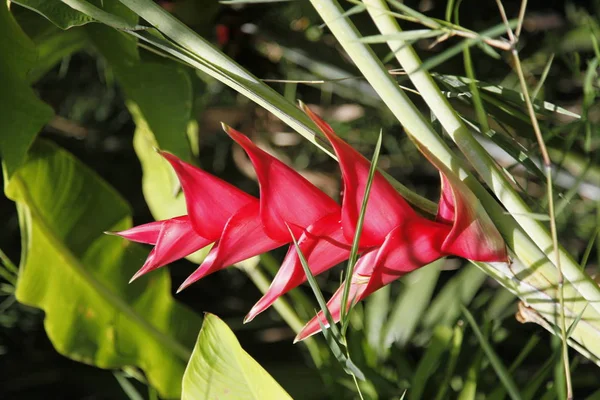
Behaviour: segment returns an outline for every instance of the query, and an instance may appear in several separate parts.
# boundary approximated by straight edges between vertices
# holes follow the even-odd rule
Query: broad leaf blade
[[[212,314],[206,314],[204,322],[183,379],[183,390],[182,399],[186,400],[221,399],[251,400],[274,399],[292,399],[289,395],[240,345],[234,334],[222,320]]]
[[[22,260],[16,294],[20,302],[46,311],[45,329],[55,348],[65,356],[103,368],[120,368],[126,366],[135,366],[143,370],[149,382],[165,398],[180,397],[180,383],[194,338],[195,327],[200,326],[200,318],[188,309],[176,303],[171,296],[171,282],[165,269],[130,285],[126,283],[147,255],[147,251],[138,245],[128,243],[117,237],[104,235],[102,231],[127,229],[131,224],[130,209],[113,189],[68,153],[47,142],[38,142],[33,147],[25,164],[17,172],[7,185],[7,196],[16,201],[19,209],[25,255]]]

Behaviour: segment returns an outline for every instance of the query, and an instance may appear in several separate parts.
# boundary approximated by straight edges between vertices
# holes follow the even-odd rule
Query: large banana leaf
[[[183,400],[204,400],[221,399],[252,400],[275,399],[279,400],[292,399],[289,395],[240,345],[234,334],[223,321],[213,314],[206,314],[205,319],[190,361],[186,369],[183,381]]]
[[[73,359],[103,368],[138,367],[145,373],[149,382],[165,398],[175,398],[181,395],[181,378],[200,324],[200,317],[174,301],[170,293],[171,283],[166,270],[158,271],[128,286],[128,280],[147,256],[146,249],[113,236],[104,235],[103,232],[125,229],[131,226],[130,208],[117,193],[94,173],[65,151],[47,142],[38,142],[33,147],[26,162],[15,174],[7,185],[6,195],[17,202],[23,239],[23,253],[16,295],[20,302],[46,311],[45,328],[52,343],[59,352]]]

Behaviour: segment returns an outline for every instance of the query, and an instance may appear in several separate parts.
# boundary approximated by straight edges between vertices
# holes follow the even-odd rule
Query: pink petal
[[[154,245],[157,243],[160,231],[164,222],[169,220],[161,220],[133,227],[127,230],[116,232],[105,232],[108,234],[120,236],[131,241]],[[175,219],[188,220],[188,215],[174,218]]]
[[[382,246],[365,254],[357,263],[352,278],[351,289],[347,306],[353,300],[359,302],[380,288],[394,281],[400,277],[412,271],[428,264],[445,255],[440,250],[443,241],[451,227],[419,217],[414,217],[392,231],[386,238]],[[320,311],[317,316],[310,321],[297,336],[296,340],[302,340],[320,331],[319,318],[326,327],[327,325],[324,315]],[[341,287],[328,302],[328,307],[335,321],[339,321],[340,317],[343,288],[343,283]]]
[[[341,229],[340,220],[340,211],[323,218],[312,225],[298,238],[298,244],[313,274],[317,275],[334,266],[349,257],[351,246],[345,243],[345,238]],[[249,322],[275,302],[278,298],[307,280],[295,246],[292,244],[278,272],[274,278],[268,290],[247,315],[244,322]]]
[[[260,187],[260,213],[267,233],[273,238],[280,241],[289,241],[289,232],[287,226],[289,225],[296,236],[300,236],[303,230],[325,216],[339,210],[339,206],[336,202],[290,167],[259,148],[246,136],[232,128],[224,125],[225,132],[245,150],[254,166]]]
[[[318,126],[331,143],[338,157],[342,174],[344,189],[342,208],[342,224],[347,240],[352,241],[361,207],[370,167],[370,162],[357,151],[337,136],[328,124],[315,114],[303,104],[303,109]],[[361,237],[361,246],[366,247],[380,245],[388,233],[406,219],[414,216],[415,212],[380,173],[376,171],[371,189]]]
[[[211,244],[214,241],[199,236],[193,228],[188,218],[180,217],[161,221],[161,227],[155,246],[142,267],[132,278],[130,282],[147,273],[177,260],[185,257]]]
[[[222,235],[198,269],[188,277],[178,290],[178,292],[200,279],[212,273],[239,262],[281,246],[287,242],[275,241],[266,235],[264,228],[259,216],[259,204],[253,202],[242,208],[230,218],[225,227]]]
[[[204,171],[189,164],[166,152],[159,153],[171,164],[178,177],[185,195],[188,214],[193,227],[200,236],[214,240],[219,238],[227,222],[236,211],[250,203],[254,202],[258,204],[258,200],[224,181]]]

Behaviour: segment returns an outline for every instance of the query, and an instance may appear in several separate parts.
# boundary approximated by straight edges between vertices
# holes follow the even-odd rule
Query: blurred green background
[[[430,268],[393,285],[381,295],[358,310],[355,327],[375,328],[366,321],[384,306],[397,311],[398,332],[389,335],[391,348],[380,353],[373,350],[382,343],[369,343],[368,329],[356,334],[354,356],[371,367],[380,398],[398,398],[402,388],[421,381],[422,398],[455,398],[473,378],[478,382],[478,398],[504,398],[498,379],[471,328],[462,319],[459,304],[466,304],[505,365],[514,365],[511,373],[530,398],[556,398],[556,386],[562,384],[556,355],[559,342],[536,324],[520,324],[515,318],[517,300],[492,280],[456,258],[444,261],[440,275]],[[386,133],[379,165],[401,182],[436,202],[440,183],[435,169],[423,160],[392,117],[344,55],[307,1],[251,5],[221,5],[216,2],[162,1],[162,5],[261,79],[326,81],[321,83],[272,82],[272,86],[287,97],[311,104],[347,140],[369,157],[380,129]],[[530,86],[539,82],[551,53],[555,59],[537,97],[584,116],[580,122],[557,118],[543,121],[549,147],[556,151],[552,158],[566,175],[563,182],[556,180],[560,200],[559,239],[580,262],[584,258],[591,275],[597,274],[599,248],[595,239],[600,218],[600,173],[598,166],[600,108],[595,100],[598,90],[598,75],[587,68],[596,56],[593,37],[600,38],[598,20],[600,1],[530,1],[520,46]],[[131,204],[135,225],[153,220],[142,193],[142,170],[132,144],[135,126],[110,66],[88,45],[61,59],[33,86],[41,99],[57,113],[41,134],[74,154],[106,180]],[[193,114],[198,122],[196,161],[201,167],[254,194],[259,194],[248,162],[220,128],[220,120],[251,136],[255,141],[272,150],[335,198],[340,198],[339,173],[335,162],[263,110],[210,77],[188,70],[193,83]],[[222,317],[236,333],[243,347],[297,399],[355,398],[341,371],[328,377],[314,367],[303,344],[292,345],[294,334],[272,309],[246,326],[241,319],[261,295],[245,274],[234,267],[205,278],[175,297],[199,313],[207,311]],[[43,312],[16,304],[10,283],[2,281],[0,303],[0,397],[8,399],[64,398],[69,399],[128,399],[113,371],[102,370],[66,359],[55,352],[43,329]],[[472,49],[477,79],[517,90],[518,84],[506,60],[491,58],[478,48]],[[460,25],[479,32],[501,21],[494,1],[463,0],[460,4]],[[4,228],[0,232],[0,247],[15,264],[20,258],[20,233],[14,203],[0,195],[0,210]],[[600,398],[598,367],[573,352],[573,377],[577,398]],[[540,177],[496,152],[499,162],[514,173],[535,213],[545,211]],[[43,38],[52,27],[39,15],[13,4],[12,13],[32,39]],[[432,17],[444,19],[447,3],[439,0],[406,1],[407,5]],[[515,142],[536,156],[536,146],[529,126],[509,123]],[[458,42],[455,37],[440,43],[422,40],[414,44],[423,59],[431,58]],[[168,267],[175,288],[197,267],[184,259]],[[433,68],[439,74],[465,76],[463,58],[459,55]],[[376,34],[367,14],[352,16],[363,35]],[[326,293],[337,287],[340,272],[335,270],[319,278]],[[452,99],[461,113],[474,120],[472,106],[458,97]],[[517,15],[520,2],[505,2],[507,15]],[[461,343],[449,343],[452,331],[465,333]],[[380,57],[389,59],[386,46],[374,45]],[[283,256],[283,250],[272,252],[273,262],[274,267]],[[159,59],[152,52],[142,52],[144,60]],[[441,397],[438,388],[444,384],[450,387]],[[410,289],[415,282],[420,283],[419,292]],[[398,74],[400,85],[411,85]],[[419,27],[413,24],[403,23],[406,29]],[[144,394],[143,384],[133,383]],[[308,287],[297,289],[309,295]],[[417,94],[411,97],[422,106]],[[389,69],[398,68],[390,60]],[[502,127],[502,119],[492,120]]]

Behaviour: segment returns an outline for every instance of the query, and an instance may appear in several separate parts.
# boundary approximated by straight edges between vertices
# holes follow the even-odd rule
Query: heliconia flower
[[[379,239],[385,230],[377,230],[378,223],[390,227],[390,221],[397,221],[397,225],[388,231],[382,243],[376,248],[366,252],[358,261],[351,278],[350,293],[347,306],[354,302],[361,301],[373,292],[410,272],[445,256],[454,255],[477,261],[492,262],[507,262],[506,246],[504,241],[475,196],[466,185],[438,160],[424,148],[419,148],[440,171],[442,188],[436,221],[432,221],[405,210],[409,206],[404,202],[398,207],[397,199],[399,195],[395,192],[380,190],[377,214],[369,215],[367,210],[363,231],[368,227],[367,222],[377,227],[369,229],[375,239]],[[334,146],[339,159],[345,182],[367,181],[368,172],[357,152],[338,138],[328,125],[309,110],[305,108]],[[342,215],[348,215],[348,220],[352,221],[351,215],[357,215],[362,200],[360,194],[345,191]],[[302,340],[320,331],[321,325],[329,325],[320,311],[303,329],[295,339]],[[340,319],[343,288],[344,283],[326,304],[335,322]],[[375,200],[374,193],[377,181],[374,181],[368,206],[372,206],[371,199]],[[352,233],[355,229],[350,221],[344,228],[349,225]],[[346,196],[357,196],[346,202]]]
[[[245,135],[224,125],[225,132],[246,151],[256,172],[260,190],[260,200],[240,190],[226,182],[167,153],[159,152],[172,165],[184,192],[188,215],[142,225],[115,234],[133,241],[154,245],[145,263],[131,280],[214,243],[213,247],[204,261],[182,284],[179,290],[216,271],[291,242],[293,234],[313,273],[317,275],[348,258],[356,230],[371,163],[336,135],[330,126],[305,106],[300,106],[318,126],[332,145],[339,160],[344,188],[341,206],[294,170],[259,148]],[[425,149],[420,149],[440,172],[442,187],[436,220],[432,221],[416,213],[379,172],[374,175],[359,244],[360,257],[351,277],[349,302],[357,302],[403,275],[448,255],[486,262],[507,261],[505,243],[476,197],[458,177]],[[246,323],[274,303],[278,298],[307,280],[294,244],[292,245],[268,290],[246,317]],[[301,340],[319,331],[326,322],[320,312],[298,335],[297,340]],[[327,303],[335,321],[340,319],[343,285]]]

